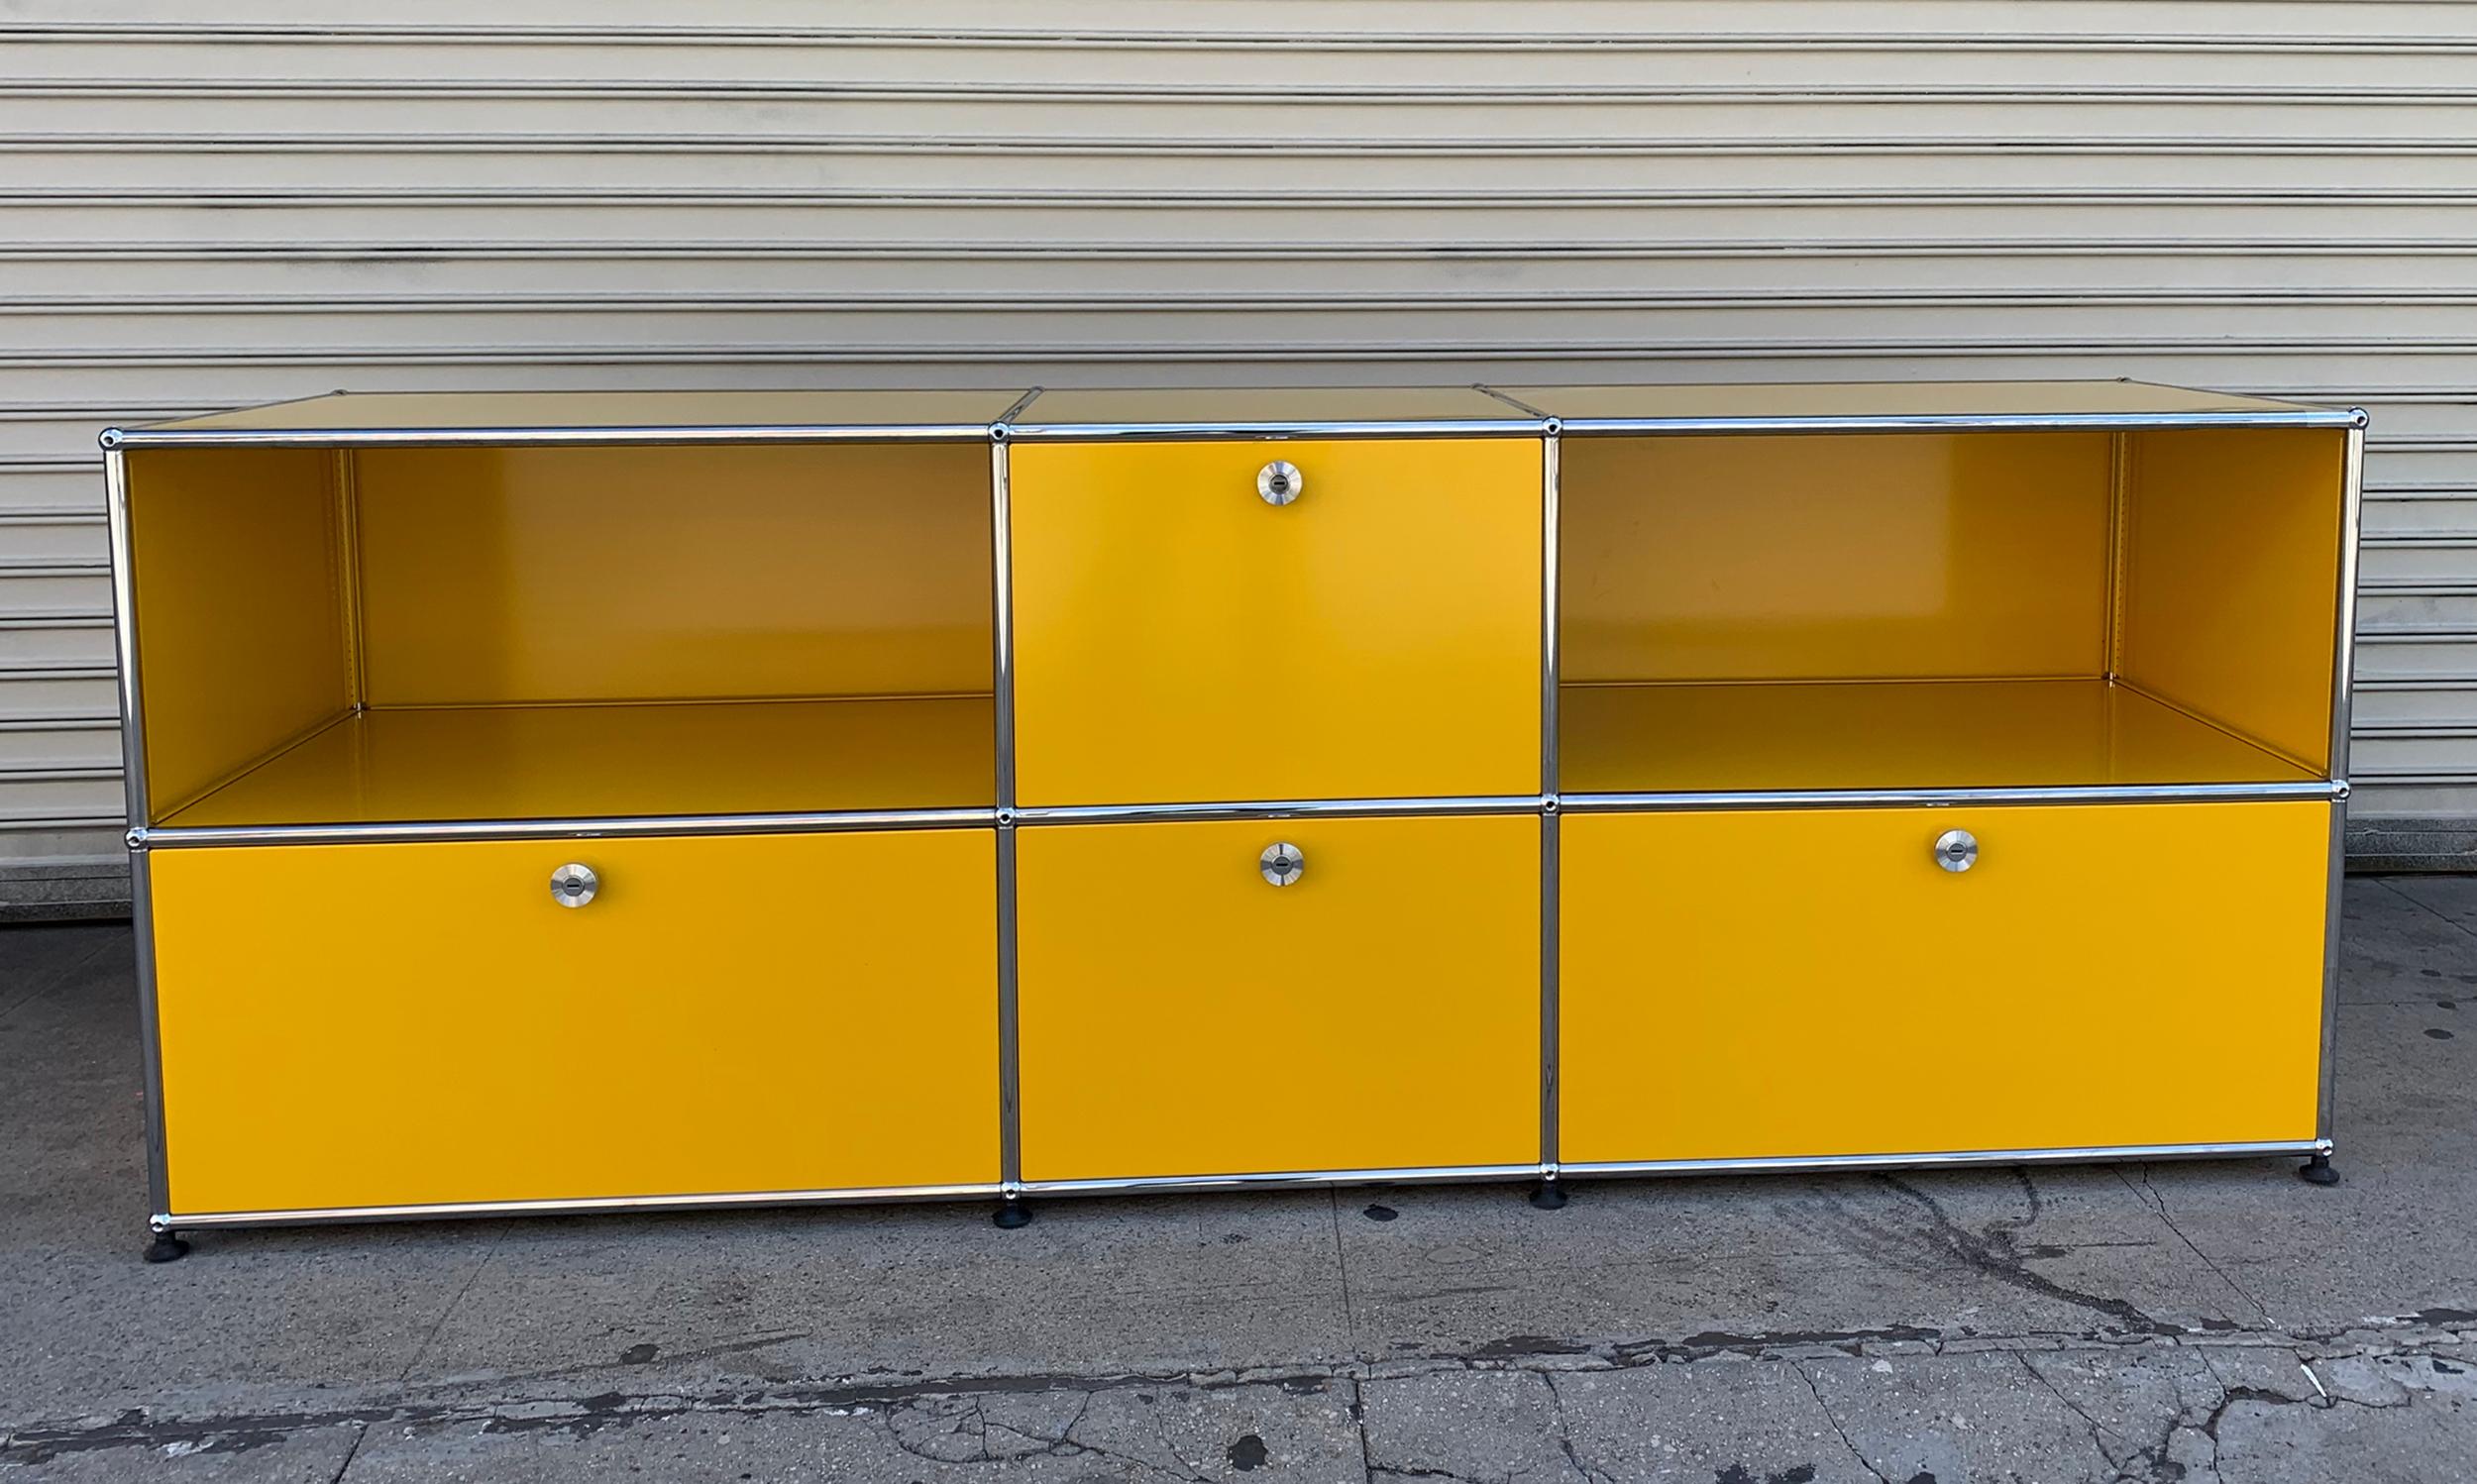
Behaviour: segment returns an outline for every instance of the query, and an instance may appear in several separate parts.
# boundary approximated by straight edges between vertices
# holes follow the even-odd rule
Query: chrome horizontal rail
[[[2166,413],[2042,413],[1716,416],[1440,418],[1436,419],[1009,423],[522,426],[480,428],[107,428],[98,439],[104,450],[197,447],[292,447],[325,448],[556,446],[1004,441],[1090,442],[1497,437],[1764,434],[2286,427],[2363,428],[2363,409],[2298,409]]]
[[[1014,441],[1104,442],[1323,439],[1511,437],[1540,438],[1553,430],[1553,418],[1442,418],[1362,421],[1313,419],[1245,422],[1049,423],[1007,425],[1002,436]]]
[[[105,429],[98,440],[104,449],[227,447],[337,448],[789,444],[858,442],[988,442],[997,429],[990,423],[941,423],[937,424],[797,424],[576,427],[411,428],[332,428],[310,429],[224,428]]]
[[[1558,810],[1564,813],[1797,808],[1887,807],[1953,805],[2021,805],[2241,801],[2344,798],[2350,791],[2347,782],[2317,780],[2287,783],[2160,785],[2082,785],[2017,788],[1927,788],[1892,790],[1812,790],[1606,793],[1567,793],[1557,799]]]
[[[995,807],[918,809],[588,817],[521,820],[462,820],[241,826],[145,826],[127,832],[131,849],[335,844],[739,835],[992,827],[999,821]]]
[[[2299,408],[2293,411],[2268,409],[2168,413],[2071,413],[1899,414],[1736,416],[1561,417],[1561,432],[1566,436],[1852,433],[1917,431],[2037,431],[2293,427],[2363,428],[2368,416],[2362,409]]]
[[[834,1204],[899,1204],[998,1197],[1001,1192],[997,1182],[914,1187],[864,1187],[828,1190],[596,1198],[576,1198],[201,1213],[159,1213],[148,1219],[154,1231],[484,1218],[510,1218],[599,1214],[650,1214],[686,1210],[752,1210]]]
[[[1549,802],[1544,795],[1520,795],[1247,801],[1184,802],[1017,807],[1010,822],[1022,825],[1079,824],[1164,820],[1283,819],[1309,817],[1356,817],[1520,814],[1543,812]]]
[[[900,1204],[981,1199],[1089,1197],[1322,1188],[1366,1185],[1433,1185],[1531,1182],[1549,1173],[1540,1163],[1375,1168],[1025,1181],[1011,1190],[998,1182],[777,1192],[473,1202],[203,1213],[159,1213],[148,1221],[156,1231],[455,1219],[650,1214],[686,1210],[746,1210],[843,1204]],[[1563,1163],[1554,1172],[1559,1180],[1651,1176],[1803,1173],[2151,1160],[2308,1156],[2332,1152],[2330,1139],[2087,1146],[1880,1154]]]
[[[1021,1188],[1026,1197],[1102,1196],[1169,1192],[1195,1192],[1313,1188],[1377,1184],[1438,1184],[1527,1181],[1540,1179],[1544,1167],[1534,1162],[1521,1164],[1421,1167],[1393,1167],[1190,1176],[1167,1176],[1025,1181]]]
[[[1642,1176],[1804,1173],[1910,1168],[1934,1168],[2193,1159],[2327,1155],[2334,1147],[2327,1137],[2297,1140],[2086,1146],[1827,1156],[1795,1156],[1561,1163],[1560,1179]]]

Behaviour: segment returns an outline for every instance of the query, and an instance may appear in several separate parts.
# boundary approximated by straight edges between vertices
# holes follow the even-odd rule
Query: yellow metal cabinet
[[[1562,823],[1562,1144],[1566,1164],[2312,1140],[2315,1136],[2330,804],[2279,801],[2097,806],[1886,808],[1568,815]],[[1938,844],[1977,852],[1966,871],[1938,862]]]
[[[1033,1181],[1531,1163],[1539,1158],[1539,820],[1527,816],[1258,820],[1067,826],[1022,831],[1020,846],[1023,1166]]]
[[[998,1176],[993,835],[984,830],[689,838],[349,845],[161,851],[151,865],[171,1210],[199,1214],[992,1183]],[[595,872],[599,890],[581,907],[554,901],[552,874],[573,861]]]
[[[1639,1167],[2277,1151],[2330,1177],[2329,971],[2363,414],[2113,382],[1940,386],[338,395],[104,437],[150,1063],[149,1256],[178,1256],[178,1228],[372,1215],[990,1193],[1009,1224],[1045,1194],[1287,1181],[1529,1175]],[[592,868],[591,901],[553,901],[569,865]]]
[[[1536,439],[1018,445],[1011,455],[1017,796],[1024,805],[1533,794],[1541,788],[1542,447]]]

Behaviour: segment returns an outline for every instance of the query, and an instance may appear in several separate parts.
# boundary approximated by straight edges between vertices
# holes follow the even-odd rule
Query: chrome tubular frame
[[[2330,809],[2329,875],[2325,912],[2325,955],[2322,993],[2316,1133],[2326,1147],[2334,1132],[2337,1022],[2345,862],[2346,797],[2352,730],[2352,694],[2365,433],[2368,419],[2362,408],[2354,409],[2344,456],[2340,569],[2335,595],[2332,682],[2332,719],[2327,770],[2339,789]]]
[[[378,1222],[454,1219],[667,1212],[671,1211],[770,1209],[809,1205],[890,1204],[944,1201],[997,1195],[1000,1188],[992,1183],[908,1187],[859,1187],[772,1192],[555,1199],[162,1215],[149,1223],[157,1230],[226,1227],[265,1227],[345,1222]]]
[[[1540,1179],[1555,1182],[1560,1171],[1562,1029],[1561,977],[1562,845],[1559,800],[1561,782],[1561,694],[1560,619],[1561,453],[1558,422],[1551,418],[1542,441],[1542,494],[1541,773],[1540,1015]]]
[[[494,820],[458,820],[258,826],[133,826],[128,835],[132,849],[287,845],[450,842],[839,832],[989,827],[997,822],[998,811],[987,806],[910,809]]]
[[[2356,411],[2301,407],[2292,411],[2271,409],[2137,413],[1818,416],[1745,416],[1619,418],[1562,417],[1562,431],[1570,436],[1674,435],[1777,435],[1780,434],[1980,431],[2133,431],[2155,429],[2307,427],[2356,427]]]
[[[1382,439],[1405,440],[1519,436],[1536,438],[1544,429],[1540,417],[1517,418],[1473,418],[1407,421],[1322,421],[1085,424],[1025,424],[1009,427],[1009,436],[1018,441],[1064,442],[1168,442]]]
[[[774,1192],[542,1200],[189,1214],[157,1217],[156,1229],[264,1226],[343,1222],[769,1208],[813,1205],[930,1202],[995,1196],[1093,1197],[1368,1186],[1514,1183],[1538,1178],[1536,1165],[1524,1164],[1369,1168],[1023,1181],[1011,1185],[989,1183]],[[1777,1156],[1564,1164],[1562,1179],[1687,1175],[1829,1173],[2115,1161],[2152,1161],[2305,1155],[2330,1152],[2327,1139],[2280,1141],[2096,1146],[1863,1155]]]
[[[1563,1167],[1565,1177],[1809,1173],[1901,1169],[2225,1158],[2327,1154],[2329,1141],[2319,1138],[2309,1140],[2066,1147],[1832,1156],[1780,1156],[1689,1159],[1569,1164]]]
[[[114,607],[117,674],[126,808],[133,834],[151,817],[134,583],[134,556],[127,463],[120,448],[107,444],[104,451],[107,517]],[[133,931],[144,1080],[149,1211],[160,1214],[169,1209],[168,1172],[150,862],[146,850],[133,848],[130,855]]]
[[[1041,1196],[1106,1196],[1168,1192],[1199,1192],[1320,1188],[1340,1186],[1510,1182],[1537,1178],[1537,1166],[1525,1164],[1315,1170],[1206,1175],[1075,1179],[1026,1182],[1024,1193]]]
[[[1657,812],[1726,809],[1869,808],[1950,805],[2020,805],[2331,799],[2344,797],[2348,787],[2343,782],[2315,780],[2285,783],[2170,785],[2108,785],[2014,788],[1928,788],[1897,790],[1799,790],[1562,795],[1557,802],[1562,812]]]
[[[1122,1194],[1685,1174],[1807,1172],[2329,1153],[2339,918],[2365,413],[2315,409],[2144,414],[1733,418],[1560,419],[1484,385],[1517,416],[1411,422],[1016,424],[1041,393],[1034,386],[990,425],[286,430],[109,430],[103,434],[148,1115],[149,1224],[157,1229],[485,1217]],[[990,446],[995,804],[984,807],[271,826],[153,826],[150,816],[125,449],[215,446],[373,447],[886,442],[976,442]],[[174,1213],[169,1202],[149,860],[155,849],[332,843],[513,840],[989,827],[995,833],[1000,1112],[998,1181],[938,1186],[460,1203],[288,1211]],[[2327,778],[2294,783],[1562,794],[1559,524],[1563,436],[2083,429],[2131,430],[2205,427],[2346,428],[2344,549],[2336,601],[2331,751]],[[1564,1164],[1560,1143],[1561,817],[1567,812],[2188,802],[2279,799],[2328,801],[2332,820],[2317,1136],[2311,1140]],[[1477,436],[1542,439],[1541,787],[1537,795],[1023,806],[1018,805],[1009,448],[1018,440],[1124,441],[1435,438]],[[1134,821],[1521,814],[1540,819],[1540,1156],[1537,1163],[1027,1181],[1022,1163],[1018,899],[1021,828]]]
[[[1519,795],[1240,801],[1139,803],[1135,804],[1017,807],[1013,822],[1021,826],[1157,821],[1205,821],[1210,820],[1524,814],[1542,810],[1544,796]]]
[[[635,426],[624,427],[267,429],[109,429],[103,434],[105,448],[247,447],[333,448],[337,449],[491,447],[979,442],[990,437],[991,424],[859,425]]]
[[[1010,428],[1002,422],[990,428],[992,495],[993,663],[997,926],[997,1007],[999,1045],[999,1140],[1002,1198],[1012,1203],[1022,1194],[1021,1119],[1021,1074],[1018,934],[1018,855],[1012,584]],[[1011,411],[1027,405],[1039,395],[1036,387]]]

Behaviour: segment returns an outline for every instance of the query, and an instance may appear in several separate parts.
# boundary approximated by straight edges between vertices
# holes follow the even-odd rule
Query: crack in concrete
[[[2269,1324],[2271,1316],[2267,1306],[2240,1283],[2183,1229],[2168,1207],[2165,1195],[2156,1188],[2151,1178],[2149,1163],[2145,1162],[2133,1166],[2140,1180],[2137,1187],[2121,1166],[2112,1167],[2119,1181],[2126,1185],[2138,1201],[2151,1211],[2184,1245],[2251,1308],[2262,1323]]]
[[[2121,1477],[2125,1463],[2108,1448],[2105,1438],[2116,1437],[2120,1442],[2122,1437],[2070,1397],[2049,1377],[2036,1366],[2026,1352],[2013,1351],[2014,1358],[2030,1377],[2087,1425],[2092,1446],[2112,1472]]]
[[[329,1477],[328,1484],[341,1484],[369,1435],[370,1428],[366,1423],[357,1430],[350,1444],[335,1470]]]
[[[1593,1470],[1581,1460],[1572,1438],[1570,1418],[1554,1370],[1543,1369],[1532,1372],[1546,1388],[1555,1411],[1557,1427],[1556,1441],[1567,1462],[1586,1484],[1615,1484],[1615,1476]]]
[[[1787,1365],[1805,1384],[1824,1419],[1859,1465],[1881,1484],[1893,1483],[1854,1441],[1821,1392],[1819,1384],[1803,1363],[1792,1361]]]
[[[399,1382],[407,1380],[488,1266],[510,1229],[509,1222],[498,1222],[476,1265],[447,1303],[407,1359],[397,1378]]]
[[[1873,1181],[1899,1194],[1925,1212],[1935,1226],[1931,1238],[1951,1256],[1973,1270],[2006,1285],[2114,1319],[2131,1332],[2155,1335],[2181,1334],[2182,1328],[2154,1319],[2130,1301],[2075,1289],[2030,1269],[2014,1244],[2015,1234],[2036,1219],[2043,1207],[2025,1169],[2014,1171],[2031,1202],[2031,1213],[2020,1219],[1996,1219],[1976,1234],[1961,1226],[1930,1194],[1890,1173],[1877,1173]]]
[[[2477,939],[2477,930],[2473,930],[2452,917],[2394,885],[2379,878],[2370,878],[2374,883],[2385,891],[2444,923],[2465,936]]]
[[[186,1452],[240,1452],[328,1428],[477,1427],[493,1434],[555,1430],[577,1433],[686,1416],[764,1416],[837,1412],[895,1417],[943,1407],[971,1409],[977,1452],[993,1457],[987,1434],[993,1426],[1041,1449],[1066,1445],[1108,1452],[1072,1433],[1087,1421],[1094,1398],[1114,1391],[1160,1388],[1209,1394],[1262,1388],[1309,1396],[1346,1386],[1365,1473],[1400,1472],[1375,1463],[1367,1433],[1364,1361],[1233,1372],[1037,1374],[721,1389],[701,1394],[673,1390],[466,1400],[393,1397],[336,1409],[164,1416],[140,1407],[105,1421],[42,1423],[0,1431],[0,1466],[37,1463],[71,1454],[179,1446]],[[1787,1365],[1821,1398],[1810,1364],[1820,1360],[2009,1353],[2026,1365],[2030,1356],[2195,1354],[2221,1398],[2250,1389],[2228,1386],[2210,1353],[2276,1351],[2296,1360],[2452,1360],[2477,1336],[2477,1312],[2445,1308],[2335,1331],[2286,1334],[2263,1330],[2187,1333],[1973,1335],[1968,1348],[1950,1349],[1935,1330],[1892,1328],[1822,1335],[1798,1332],[1519,1349],[1506,1344],[1388,1361],[1388,1379],[1465,1371],[1539,1376],[1559,1407],[1562,1447],[1586,1478],[1596,1478],[1574,1451],[1559,1375],[1612,1373],[1725,1357]],[[1075,1394],[1078,1404],[1056,1440],[987,1418],[991,1399]],[[2175,1431],[2195,1424],[2180,1410],[2161,1444],[2141,1450],[2140,1460],[2162,1465]],[[2265,1395],[2283,1405],[2377,1406],[2353,1399]],[[1167,1452],[1201,1474],[1163,1435]],[[445,1389],[469,1391],[486,1383],[472,1382]]]

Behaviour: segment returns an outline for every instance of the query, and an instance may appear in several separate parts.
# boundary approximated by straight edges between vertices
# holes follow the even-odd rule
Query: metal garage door
[[[0,9],[0,901],[117,897],[117,781],[95,431],[101,424],[339,387],[910,384],[1252,378],[1706,379],[2126,374],[2372,407],[2357,817],[2465,823],[2477,806],[2477,6],[1932,0],[1705,6],[1663,0],[1189,0],[1185,3],[793,0],[457,0],[382,9],[336,0],[15,0]],[[2388,832],[2392,854],[2447,851],[2453,835]]]

